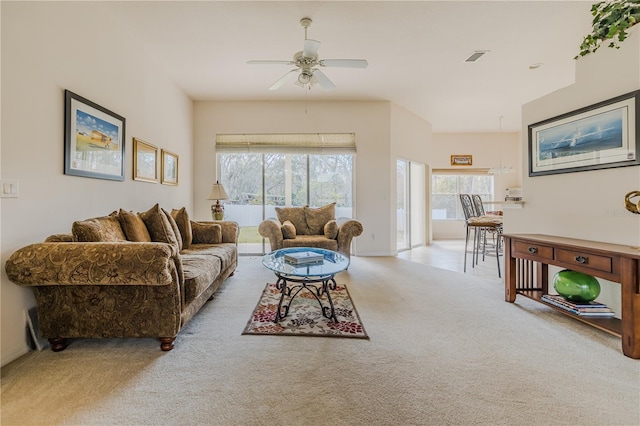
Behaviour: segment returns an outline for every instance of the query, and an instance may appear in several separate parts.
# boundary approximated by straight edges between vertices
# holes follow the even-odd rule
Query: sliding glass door
[[[397,160],[397,193],[396,203],[397,249],[399,251],[410,249],[410,215],[409,210],[410,206],[409,193],[409,184],[410,180],[409,173],[409,162],[405,160]]]
[[[426,228],[426,207],[427,191],[425,182],[426,174],[425,165],[420,163],[410,162],[410,243],[411,247],[417,247],[425,244]]]
[[[426,190],[425,179],[425,165],[405,160],[397,159],[397,196],[396,202],[397,232],[397,250],[400,251],[423,245],[425,241],[426,216],[425,211]]]
[[[270,245],[258,234],[258,226],[266,218],[277,218],[276,207],[309,205],[316,208],[336,201],[336,217],[352,217],[353,199],[353,154],[326,154],[264,153],[218,153],[219,180],[224,186],[230,199],[225,201],[225,219],[238,222],[241,228],[238,251],[242,254],[262,254],[270,251]]]

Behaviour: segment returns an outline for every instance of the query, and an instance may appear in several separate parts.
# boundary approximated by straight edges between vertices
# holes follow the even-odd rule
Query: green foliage
[[[592,33],[587,35],[580,46],[580,53],[573,59],[577,59],[590,53],[597,51],[604,41],[609,41],[608,47],[619,49],[619,43],[624,41],[628,35],[627,30],[636,24],[640,21],[640,0],[609,0],[594,4],[591,8],[591,12],[594,17],[592,24]]]

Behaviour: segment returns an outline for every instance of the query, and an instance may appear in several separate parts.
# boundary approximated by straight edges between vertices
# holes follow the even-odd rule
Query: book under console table
[[[530,298],[573,318],[621,338],[623,354],[631,358],[640,359],[640,249],[636,247],[540,234],[504,234],[505,269],[505,301],[513,303],[517,294]],[[621,284],[621,318],[591,317],[580,316],[556,307],[542,300],[542,295],[548,293],[549,280],[548,265],[560,267],[584,273]]]

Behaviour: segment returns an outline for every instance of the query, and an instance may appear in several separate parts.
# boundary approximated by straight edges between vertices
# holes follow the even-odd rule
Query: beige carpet
[[[246,336],[240,335],[266,282],[273,279],[256,258],[242,258],[235,276],[230,279],[178,337],[175,350],[162,354],[155,339],[75,340],[63,353],[33,352],[1,370],[1,425],[275,425],[460,425],[483,424],[526,425],[636,425],[640,423],[640,361],[622,356],[619,340],[520,297],[516,304],[504,303],[501,283],[434,268],[396,258],[354,258],[348,272],[340,274],[337,279],[347,285],[371,340],[274,336]]]

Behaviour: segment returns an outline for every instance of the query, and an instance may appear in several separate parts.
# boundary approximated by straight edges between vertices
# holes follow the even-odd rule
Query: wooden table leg
[[[516,297],[516,258],[512,257],[511,240],[510,238],[504,238],[504,253],[505,275],[505,301],[512,303],[515,301]]]
[[[621,258],[621,288],[622,310],[621,314],[622,330],[622,349],[624,354],[629,357],[636,359],[640,359],[640,287],[638,283],[640,278],[640,263],[637,259],[625,258]]]

